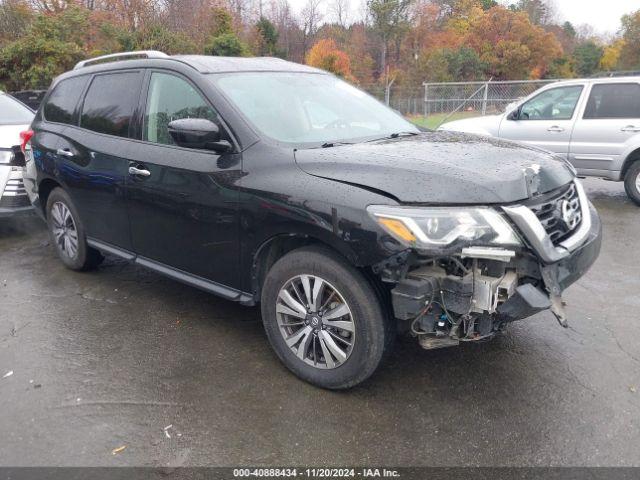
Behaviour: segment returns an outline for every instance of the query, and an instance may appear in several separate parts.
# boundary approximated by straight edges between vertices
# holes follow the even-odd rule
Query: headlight
[[[427,208],[409,207],[377,206],[367,207],[368,212],[385,231],[404,244],[418,249],[439,250],[451,251],[472,245],[477,246],[521,246],[520,240],[507,221],[494,209],[487,207],[469,208],[437,207]]]
[[[0,165],[9,165],[13,162],[14,156],[13,151],[9,150],[4,150],[0,149]]]

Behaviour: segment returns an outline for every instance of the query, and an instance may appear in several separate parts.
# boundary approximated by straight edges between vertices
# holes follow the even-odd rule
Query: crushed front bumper
[[[419,337],[421,345],[426,348],[433,348],[491,337],[507,323],[526,318],[545,309],[551,309],[562,326],[567,326],[561,295],[563,291],[587,272],[599,255],[602,237],[601,223],[597,213],[584,194],[582,187],[576,181],[581,197],[582,222],[571,237],[561,243],[553,244],[535,218],[524,216],[529,222],[527,230],[505,209],[524,237],[525,246],[509,258],[498,255],[509,251],[497,249],[494,256],[487,253],[469,258],[463,254],[435,260],[408,268],[407,273],[391,291],[393,306],[396,318],[410,327],[411,332]]]

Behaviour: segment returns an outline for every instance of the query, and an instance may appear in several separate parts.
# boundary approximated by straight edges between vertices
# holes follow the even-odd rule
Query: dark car
[[[116,255],[193,286],[249,306],[260,303],[265,331],[280,360],[299,377],[325,388],[347,388],[362,382],[376,370],[399,332],[415,336],[426,349],[492,338],[509,323],[549,308],[565,324],[561,292],[589,269],[600,251],[600,221],[569,164],[542,151],[501,140],[444,132],[423,132],[368,95],[324,71],[277,59],[167,56],[158,52],[140,52],[85,61],[54,81],[25,138],[27,189],[36,208],[46,220],[58,255],[69,268],[82,271],[99,265],[103,253]]]

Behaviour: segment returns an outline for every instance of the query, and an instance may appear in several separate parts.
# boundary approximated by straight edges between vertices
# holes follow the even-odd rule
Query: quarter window
[[[74,124],[73,117],[78,102],[88,80],[88,75],[70,78],[60,81],[51,93],[44,106],[44,116],[47,121],[68,124]]]
[[[636,83],[616,83],[612,84],[597,84],[592,87],[583,118],[590,119],[640,118],[640,84]]]
[[[543,92],[524,103],[520,110],[519,120],[567,120],[571,119],[583,88],[582,86],[570,86],[566,87],[554,88]]]
[[[202,118],[216,122],[218,117],[216,113],[193,86],[183,79],[171,74],[154,72],[151,76],[147,100],[143,132],[143,139],[155,143],[173,145],[174,143],[168,131],[168,124],[174,120],[188,118]]]
[[[122,137],[128,137],[132,114],[139,98],[140,76],[139,72],[126,72],[101,75],[96,76],[92,82],[85,98],[81,116],[81,127],[101,133]]]

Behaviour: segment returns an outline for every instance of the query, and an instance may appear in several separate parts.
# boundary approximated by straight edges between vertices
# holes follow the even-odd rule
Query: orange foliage
[[[497,5],[489,10],[483,15],[474,19],[469,26],[469,31],[465,38],[465,44],[474,48],[489,65],[493,76],[500,79],[538,78],[546,74],[551,63],[562,56],[563,52],[562,47],[553,34],[547,32],[542,28],[531,23],[526,13],[512,11]]]
[[[306,64],[328,71],[348,80],[353,80],[351,69],[351,64],[349,56],[343,51],[338,49],[336,42],[332,39],[321,39],[311,48],[306,58]]]

